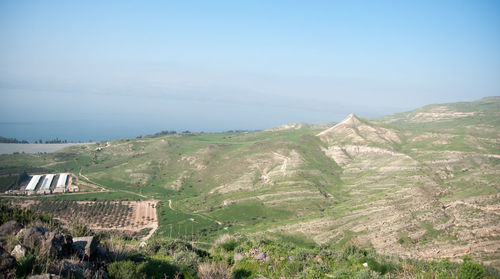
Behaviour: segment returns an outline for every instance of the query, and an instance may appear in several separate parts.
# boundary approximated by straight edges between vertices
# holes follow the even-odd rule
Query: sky
[[[0,5],[0,135],[29,140],[59,138],[70,140],[101,140],[150,134],[162,130],[183,130],[213,132],[238,129],[262,129],[293,122],[319,123],[341,121],[349,112],[365,117],[376,117],[391,113],[411,110],[427,104],[477,100],[483,97],[500,95],[500,1],[243,1],[35,1],[1,0]]]

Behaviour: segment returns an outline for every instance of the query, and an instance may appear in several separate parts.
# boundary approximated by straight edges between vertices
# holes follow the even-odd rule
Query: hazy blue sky
[[[339,121],[351,111],[367,118],[412,109],[426,104],[473,100],[500,93],[500,1],[210,1],[36,1],[2,0],[0,6],[0,135],[28,139],[59,137],[71,140],[101,139],[134,136],[166,129],[204,131],[216,131],[234,129],[261,129],[291,122]]]

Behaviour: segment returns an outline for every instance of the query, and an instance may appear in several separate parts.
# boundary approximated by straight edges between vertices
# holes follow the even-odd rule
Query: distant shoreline
[[[91,144],[89,143],[73,143],[51,144],[30,144],[8,143],[0,143],[0,154],[12,154],[17,152],[20,153],[27,153],[31,154],[38,153],[48,153],[57,151],[66,147],[78,145]]]

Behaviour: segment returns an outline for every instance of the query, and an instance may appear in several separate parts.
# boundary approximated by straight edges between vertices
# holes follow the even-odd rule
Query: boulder
[[[93,279],[97,278],[102,279],[107,279],[108,277],[107,273],[103,270],[87,261],[83,261],[75,259],[64,259],[54,263],[49,267],[49,272],[59,274],[64,278],[72,278]]]
[[[45,235],[45,240],[42,247],[41,253],[48,255],[52,257],[61,258],[66,257],[72,254],[73,248],[72,242],[72,237],[59,232],[47,232]]]
[[[60,258],[65,257],[71,255],[72,251],[72,237],[59,232],[51,232],[44,228],[40,227],[31,227],[26,229],[24,233],[23,242],[24,246],[33,251],[38,250],[40,251],[40,254],[46,255],[51,257]]]
[[[240,253],[234,253],[234,257],[233,255],[234,261],[239,261],[243,259],[244,258],[244,254]]]
[[[86,278],[84,277],[85,269],[85,262],[81,262],[69,260],[62,260],[59,262],[55,263],[49,267],[49,272],[59,274],[64,278]]]
[[[51,274],[46,273],[48,274],[34,275],[29,277],[28,279],[59,279],[61,278],[59,275]]]
[[[24,226],[16,221],[14,220],[12,220],[5,223],[0,226],[0,236],[11,235],[17,234]]]
[[[47,230],[41,227],[31,227],[27,229],[26,229],[24,233],[23,242],[24,246],[25,246],[30,249],[34,250],[41,246],[44,241],[45,241],[45,237],[44,236],[47,231]]]
[[[0,246],[0,278],[16,278],[16,273],[18,265],[16,259],[12,256],[6,251],[2,248]]]
[[[18,259],[25,257],[27,253],[27,249],[23,245],[17,244],[11,252],[11,255]]]
[[[98,243],[98,241],[92,236],[89,236],[85,237],[79,237],[73,238],[73,248],[76,253],[82,257],[91,258],[91,256],[95,254]]]
[[[259,261],[265,260],[267,255],[266,254],[265,252],[261,252],[259,253],[253,257],[257,260],[261,260]]]

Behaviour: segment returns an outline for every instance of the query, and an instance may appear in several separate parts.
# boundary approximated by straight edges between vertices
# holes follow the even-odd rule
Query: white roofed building
[[[40,175],[33,175],[31,179],[27,186],[26,185],[25,191],[34,191],[39,181],[42,176]]]
[[[63,173],[59,174],[59,177],[55,188],[55,192],[65,192],[67,184],[67,182],[69,174],[67,173]]]
[[[47,174],[44,179],[40,188],[40,190],[50,190],[50,187],[52,182],[55,175],[53,174]]]

